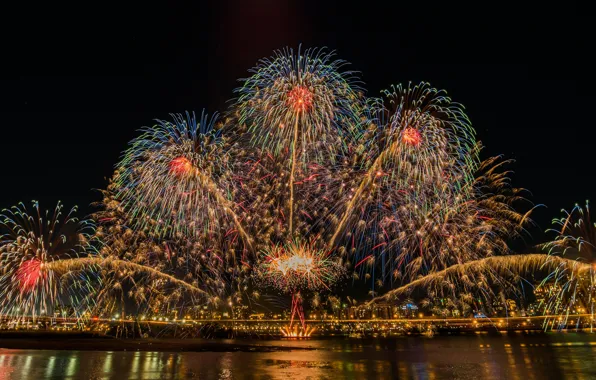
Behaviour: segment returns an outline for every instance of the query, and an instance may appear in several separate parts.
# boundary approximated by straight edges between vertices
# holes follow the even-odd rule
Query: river
[[[525,334],[519,333],[499,335],[478,334],[467,336],[403,337],[391,339],[338,339],[294,341],[262,341],[258,344],[310,347],[315,349],[269,352],[156,352],[29,350],[0,349],[0,379],[182,379],[186,378],[209,379],[446,379],[596,379],[596,333],[561,333]]]

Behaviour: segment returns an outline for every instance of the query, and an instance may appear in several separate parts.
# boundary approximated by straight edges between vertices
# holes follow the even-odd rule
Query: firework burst
[[[302,55],[299,50],[296,55],[292,49],[277,52],[271,59],[263,59],[253,71],[254,75],[245,80],[244,86],[236,90],[239,95],[235,108],[239,125],[247,125],[248,139],[253,147],[257,147],[274,156],[289,167],[289,174],[282,179],[287,185],[289,196],[286,208],[288,215],[288,231],[293,239],[296,209],[295,204],[296,183],[301,178],[309,178],[308,165],[317,162],[331,164],[347,152],[346,147],[354,137],[358,126],[361,100],[352,84],[356,81],[353,72],[339,72],[345,62],[332,59],[333,55],[320,50],[306,50]]]
[[[136,229],[145,229],[154,235],[161,237],[181,235],[211,239],[229,230],[229,225],[235,226],[237,232],[249,247],[250,242],[234,212],[234,205],[228,198],[229,185],[227,181],[228,169],[228,159],[220,133],[213,128],[217,117],[210,119],[203,113],[200,120],[196,120],[194,116],[173,115],[173,122],[160,121],[153,127],[144,129],[142,135],[134,140],[118,167],[114,181],[117,188],[117,197],[127,214],[130,226]]]
[[[76,308],[85,304],[80,296],[91,290],[90,285],[94,283],[91,278],[80,272],[72,272],[67,276],[62,276],[52,268],[52,264],[58,261],[85,256],[93,251],[89,242],[94,230],[93,224],[86,220],[80,221],[74,216],[76,207],[64,214],[62,203],[58,203],[53,211],[41,212],[38,202],[34,201],[31,214],[23,203],[3,211],[0,215],[0,261],[1,265],[0,284],[0,306],[4,314],[12,314],[36,317],[42,314],[52,315],[55,306],[65,302],[71,303]]]
[[[508,172],[500,169],[507,162],[495,157],[482,163],[473,182],[468,183],[459,196],[452,197],[449,203],[441,202],[431,208],[413,200],[403,204],[403,198],[392,199],[387,196],[381,208],[362,209],[361,221],[348,236],[352,238],[348,245],[339,246],[340,254],[350,253],[354,260],[355,277],[373,278],[373,287],[380,289],[388,283],[406,284],[420,277],[441,271],[452,266],[478,260],[489,256],[510,254],[509,243],[512,239],[522,236],[527,225],[531,223],[530,212],[518,213],[513,206],[526,201],[521,194],[523,190],[513,188],[509,185]],[[452,283],[449,289],[465,289],[469,286],[462,280],[457,287],[457,282]],[[372,247],[361,252],[361,246]]]
[[[363,204],[373,204],[373,211],[383,206],[390,209],[412,206],[424,212],[433,207],[437,209],[448,209],[440,205],[452,201],[453,197],[462,196],[462,191],[473,178],[473,173],[478,168],[476,143],[471,125],[461,106],[454,102],[441,91],[423,83],[413,87],[398,86],[384,93],[390,102],[386,112],[391,116],[380,119],[388,122],[382,126],[371,123],[370,128],[374,130],[374,144],[368,155],[362,155],[362,166],[364,170],[360,176],[359,183],[352,185],[348,200],[341,200],[345,208],[329,244],[334,245],[343,233],[350,230],[350,221],[362,224],[359,220],[381,222],[367,216],[359,219],[355,218],[359,210],[367,209]]]
[[[499,158],[479,161],[480,145],[462,106],[428,84],[397,86],[383,93],[384,99],[364,99],[353,71],[342,71],[345,63],[322,50],[294,51],[288,48],[260,61],[244,81],[227,119],[216,125],[216,118],[174,115],[172,121],[159,121],[131,142],[103,195],[102,210],[93,215],[98,222],[96,252],[90,252],[85,226],[69,216],[61,222],[61,205],[51,214],[31,216],[20,206],[4,212],[1,226],[6,232],[1,236],[2,264],[2,309],[11,312],[18,306],[30,314],[38,314],[58,298],[62,279],[79,277],[91,267],[102,283],[87,280],[88,294],[95,297],[99,309],[110,310],[123,306],[125,297],[133,298],[140,309],[167,310],[200,304],[236,304],[252,295],[251,284],[292,295],[292,320],[286,332],[290,335],[294,316],[300,316],[303,334],[307,334],[302,307],[302,293],[326,291],[351,268],[354,278],[371,279],[373,296],[380,289],[397,287],[396,296],[422,285],[437,295],[463,293],[462,299],[472,299],[478,291],[487,298],[495,296],[493,286],[510,289],[518,274],[507,242],[522,235],[530,213],[520,214],[515,207],[523,198],[519,189],[513,188]],[[559,237],[548,246],[552,254],[527,259],[533,264],[559,255],[548,264],[562,265],[550,278],[575,278],[564,286],[573,299],[585,281],[587,263],[594,263],[594,229],[587,210],[574,210],[560,225]],[[569,267],[570,261],[582,266],[580,271]],[[520,263],[519,271],[531,267]],[[58,233],[62,229],[79,232]]]
[[[345,274],[345,270],[339,261],[335,260],[328,251],[316,249],[314,243],[304,244],[296,241],[284,246],[276,246],[264,252],[264,256],[255,270],[255,276],[257,283],[262,287],[271,287],[285,293],[292,294],[291,320],[289,325],[281,330],[285,337],[309,337],[313,331],[306,326],[303,308],[303,291],[315,292],[322,290],[329,290],[332,285]],[[292,327],[296,317],[300,320],[302,331]]]
[[[190,237],[185,235],[164,239],[142,230],[138,230],[128,227],[129,217],[121,206],[116,194],[118,187],[110,185],[105,191],[101,210],[93,216],[100,221],[96,235],[102,242],[100,257],[93,258],[94,262],[101,263],[106,284],[99,299],[104,310],[110,309],[123,310],[126,298],[134,300],[138,309],[146,309],[154,312],[192,307],[209,303],[218,304],[232,293],[231,289],[233,285],[239,286],[243,280],[241,269],[237,264],[234,250],[226,249],[228,242],[226,235],[217,235],[211,240]],[[81,259],[67,264],[72,267],[82,264]]]
[[[565,258],[542,282],[539,288],[543,288],[547,295],[543,307],[546,314],[564,315],[559,321],[560,326],[566,325],[569,314],[579,314],[588,313],[592,316],[591,320],[593,325],[595,311],[596,283],[596,224],[591,218],[589,201],[584,207],[577,205],[569,212],[562,210],[564,217],[552,220],[555,228],[546,231],[557,234],[553,240],[545,244],[544,248],[548,250],[550,256]]]
[[[310,244],[303,244],[299,242],[293,242],[284,246],[275,246],[265,252],[255,273],[258,282],[265,286],[269,286],[285,293],[293,294],[302,291],[311,291],[330,290],[330,286],[334,284],[345,272],[343,266],[327,251],[315,248]]]
[[[389,115],[387,125],[378,132],[377,139],[379,153],[369,170],[386,192],[404,190],[406,195],[412,195],[418,200],[422,194],[428,199],[426,203],[435,202],[439,199],[448,199],[455,194],[459,194],[465,184],[473,179],[473,175],[478,166],[478,150],[471,124],[461,105],[452,101],[445,92],[431,87],[427,82],[415,86],[409,85],[405,87],[399,85],[384,93],[389,103],[387,111]]]
[[[517,213],[512,205],[522,200],[521,190],[510,187],[508,173],[500,170],[505,163],[495,158],[480,163],[477,156],[481,148],[474,138],[474,132],[462,106],[454,102],[442,92],[424,83],[416,86],[396,87],[385,93],[389,101],[389,107],[371,107],[370,122],[363,135],[370,147],[355,149],[357,159],[341,178],[341,191],[331,190],[344,196],[334,198],[335,204],[325,218],[333,233],[329,235],[329,249],[337,246],[340,253],[353,259],[356,277],[373,278],[373,291],[389,282],[407,283],[421,276],[445,269],[452,265],[475,260],[492,255],[509,253],[507,241],[519,235],[530,221],[527,214]]]
[[[340,152],[355,131],[359,116],[360,98],[357,92],[355,73],[350,71],[339,72],[346,62],[339,60],[333,60],[333,55],[320,50],[314,49],[296,53],[291,49],[276,52],[275,56],[260,61],[257,67],[251,70],[254,74],[244,81],[244,85],[235,91],[239,94],[234,110],[238,115],[240,124],[247,124],[251,142],[255,145],[262,147],[276,155],[285,155],[289,146],[293,157],[299,155],[302,162],[309,162],[330,152],[326,157],[332,159]]]

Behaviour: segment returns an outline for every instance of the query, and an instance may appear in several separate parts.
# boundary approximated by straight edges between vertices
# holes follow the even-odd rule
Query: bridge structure
[[[457,318],[419,317],[384,319],[339,319],[335,318],[319,319],[307,319],[306,324],[321,332],[350,332],[359,331],[372,332],[395,331],[416,329],[423,331],[434,329],[444,329],[458,331],[511,330],[589,329],[591,332],[595,322],[594,315],[587,314],[501,317]],[[39,317],[25,316],[0,316],[0,329],[14,329],[38,326],[50,326],[79,328],[84,326],[89,328],[132,325],[155,327],[186,327],[217,326],[241,331],[274,332],[289,324],[290,319],[276,319],[254,318],[246,319],[216,318],[194,319],[189,318],[171,319],[163,317],[128,316],[124,318],[113,317],[109,318],[92,317],[86,318],[38,316]]]

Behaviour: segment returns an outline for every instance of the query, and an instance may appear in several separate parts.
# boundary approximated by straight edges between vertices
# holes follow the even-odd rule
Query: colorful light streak
[[[60,206],[54,215],[29,216],[19,207],[2,215],[5,232],[0,243],[4,273],[0,278],[3,310],[13,310],[18,303],[29,313],[37,313],[48,299],[55,301],[64,289],[58,283],[70,275],[79,295],[82,290],[102,303],[130,296],[145,307],[164,308],[202,301],[230,305],[248,298],[251,287],[270,288],[292,296],[292,317],[286,335],[310,335],[302,312],[303,293],[327,291],[351,269],[355,278],[371,279],[373,296],[381,289],[396,297],[419,285],[443,295],[463,291],[461,298],[473,298],[472,293],[494,298],[493,291],[481,288],[488,282],[503,289],[515,288],[507,277],[538,263],[560,263],[546,280],[566,278],[565,292],[572,300],[585,283],[586,268],[594,268],[594,236],[588,210],[575,209],[560,223],[559,236],[548,245],[551,255],[510,255],[509,241],[525,233],[531,210],[520,214],[513,205],[523,201],[519,189],[513,188],[499,158],[479,161],[480,144],[462,106],[428,84],[396,86],[384,92],[384,99],[363,98],[353,72],[340,70],[346,63],[321,50],[294,51],[289,48],[259,62],[237,91],[238,97],[220,126],[215,118],[174,115],[172,121],[159,121],[132,141],[104,194],[103,209],[95,215],[100,224],[90,245],[88,233],[79,233],[75,247],[62,244],[70,234],[58,235]],[[551,258],[560,256],[589,263],[575,263]],[[301,331],[294,328],[294,317],[300,319]],[[70,219],[62,224],[75,225]]]

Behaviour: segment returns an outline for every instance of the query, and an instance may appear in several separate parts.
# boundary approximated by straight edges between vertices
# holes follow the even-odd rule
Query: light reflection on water
[[[561,334],[497,336],[478,335],[465,337],[403,338],[392,340],[316,340],[292,342],[288,341],[262,341],[256,343],[268,345],[281,345],[310,346],[317,349],[271,352],[136,352],[100,351],[8,350],[0,348],[0,379],[170,379],[189,378],[212,379],[367,379],[453,379],[500,378],[525,380],[566,378],[583,379],[596,379],[596,335],[592,334]]]

